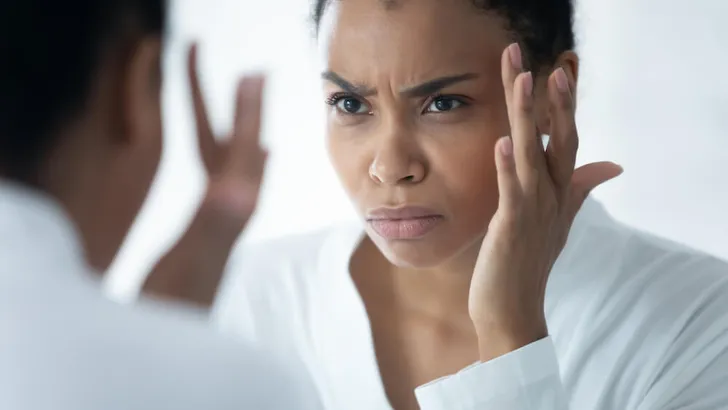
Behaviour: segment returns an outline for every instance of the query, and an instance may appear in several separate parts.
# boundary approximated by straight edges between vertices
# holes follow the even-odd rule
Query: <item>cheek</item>
[[[447,138],[438,138],[438,144],[432,146],[428,151],[432,176],[446,200],[453,221],[460,230],[474,230],[480,232],[489,221],[497,207],[498,198],[494,148],[497,140],[506,133],[499,115],[480,115],[456,125],[438,127],[437,134],[447,135]]]
[[[356,204],[361,203],[364,199],[368,175],[368,170],[369,162],[366,157],[367,148],[363,144],[365,141],[361,136],[357,138],[339,127],[330,125],[327,134],[327,148],[330,160],[339,180],[347,194]]]

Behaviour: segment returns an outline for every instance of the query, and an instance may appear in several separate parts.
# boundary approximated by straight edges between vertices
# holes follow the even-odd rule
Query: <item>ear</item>
[[[555,65],[549,70],[545,69],[539,76],[536,83],[536,112],[538,129],[543,134],[551,135],[551,126],[549,110],[548,88],[548,80],[553,71],[560,67],[563,68],[567,76],[574,100],[576,102],[576,96],[579,67],[579,60],[578,56],[575,52],[570,50],[561,54],[557,60]]]
[[[161,64],[162,58],[162,39],[156,36],[147,36],[136,42],[128,55],[122,88],[122,124],[123,128],[122,137],[127,144],[138,145],[161,144],[162,130],[161,98],[162,72]]]

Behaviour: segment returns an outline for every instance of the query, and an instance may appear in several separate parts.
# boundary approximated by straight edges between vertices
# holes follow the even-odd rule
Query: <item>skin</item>
[[[208,178],[207,191],[193,220],[185,233],[169,252],[159,261],[144,283],[142,292],[162,298],[169,298],[201,306],[210,306],[213,301],[229,256],[239,234],[245,228],[257,205],[267,153],[259,144],[264,78],[260,76],[245,77],[238,86],[236,112],[230,139],[220,141],[214,136],[209,121],[196,69],[197,61],[196,46],[190,50],[188,62],[188,75],[191,86],[200,152]]]
[[[548,272],[563,246],[571,219],[590,189],[621,172],[612,164],[601,164],[582,170],[575,202],[566,205],[576,152],[577,140],[573,118],[573,99],[579,63],[574,52],[566,52],[540,77],[517,78],[523,67],[514,67],[504,53],[512,38],[498,17],[476,12],[469,2],[405,1],[392,8],[382,7],[378,2],[354,0],[333,3],[326,12],[320,33],[325,64],[324,89],[330,108],[328,118],[328,145],[333,165],[344,187],[364,219],[371,209],[381,207],[426,206],[444,217],[433,231],[415,240],[387,240],[367,225],[367,237],[352,257],[351,273],[369,313],[378,362],[387,395],[396,409],[418,408],[412,392],[416,386],[457,371],[477,360],[489,360],[547,336],[542,300]],[[561,191],[544,199],[532,193],[555,185],[544,162],[560,163]],[[459,79],[424,93],[406,92],[442,78]],[[550,92],[555,81],[547,76],[559,66],[567,93]],[[536,127],[555,139],[546,156],[539,146]],[[499,162],[494,148],[503,135],[512,135],[514,140],[507,140]],[[534,169],[547,176],[549,184],[535,184]],[[513,267],[518,260],[534,260],[534,266]],[[524,81],[530,81],[528,98],[523,96]],[[506,187],[513,194],[499,196]],[[537,204],[545,204],[543,215]]]
[[[423,206],[443,215],[436,228],[417,240],[387,240],[367,226],[367,235],[351,257],[350,272],[367,310],[381,378],[389,400],[395,409],[417,409],[413,388],[454,372],[478,360],[488,361],[548,336],[543,304],[549,272],[563,247],[576,211],[593,188],[621,173],[621,167],[611,163],[596,163],[573,169],[579,140],[574,119],[578,59],[572,51],[563,52],[552,67],[542,67],[536,76],[524,70],[522,53],[498,17],[476,11],[468,1],[419,0],[382,3],[365,0],[349,0],[330,4],[319,31],[324,66],[323,87],[329,108],[327,138],[330,157],[343,186],[363,217],[376,207]],[[218,286],[220,275],[198,263],[199,271],[188,274],[200,278],[209,293]],[[195,291],[161,287],[158,294],[176,297]],[[545,152],[536,129],[552,137]],[[212,301],[213,294],[197,300]]]
[[[59,143],[54,146],[39,171],[40,186],[60,202],[77,226],[86,251],[87,258],[92,267],[101,272],[109,266],[119,248],[147,193],[160,160],[162,144],[161,135],[161,39],[156,36],[142,36],[138,35],[123,46],[105,53],[90,90],[86,110],[65,126],[56,139]]]
[[[162,42],[160,36],[136,35],[122,45],[111,48],[104,55],[89,94],[88,108],[63,127],[39,172],[40,188],[49,193],[59,201],[78,228],[89,264],[99,273],[104,273],[115,257],[146,197],[160,162],[162,146],[161,89],[162,83],[161,66]],[[235,120],[230,139],[218,141],[211,131],[196,71],[196,50],[193,46],[189,53],[189,75],[195,111],[200,151],[208,178],[207,192],[188,232],[159,264],[156,269],[160,273],[151,284],[176,290],[180,297],[195,301],[199,294],[210,293],[200,281],[193,281],[184,274],[200,265],[221,271],[232,243],[247,222],[257,202],[259,187],[267,154],[259,145],[260,110],[262,101],[263,77],[257,76],[242,79],[238,88]],[[199,247],[203,253],[189,259],[188,253],[202,243],[207,247]],[[195,292],[180,292],[184,288]],[[178,268],[187,263],[186,269]]]

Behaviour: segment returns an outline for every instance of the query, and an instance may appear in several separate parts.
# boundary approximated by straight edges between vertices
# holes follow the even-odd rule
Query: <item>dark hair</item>
[[[57,143],[54,139],[60,129],[81,112],[88,98],[92,81],[101,65],[102,55],[108,53],[109,47],[119,45],[131,32],[140,34],[157,33],[162,34],[165,26],[166,4],[165,0],[1,0],[0,5],[0,95],[0,175],[32,184],[44,156]]]
[[[526,65],[535,71],[554,64],[561,53],[574,49],[575,45],[573,26],[573,7],[572,0],[470,0],[478,9],[488,12],[493,12],[507,20],[508,28],[514,35],[514,40],[519,42],[523,48]],[[327,7],[331,0],[316,0],[313,9],[313,19],[317,30]],[[387,5],[392,5],[396,0],[381,1]]]

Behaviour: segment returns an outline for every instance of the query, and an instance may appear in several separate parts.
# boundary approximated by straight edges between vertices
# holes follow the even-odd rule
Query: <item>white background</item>
[[[726,0],[581,0],[577,7],[577,27],[582,66],[579,90],[580,162],[608,159],[624,165],[625,175],[594,193],[618,218],[644,229],[728,258],[728,28],[725,24],[728,7]],[[133,293],[154,262],[182,233],[194,211],[202,191],[203,177],[197,154],[184,67],[185,50],[191,40],[199,40],[203,84],[215,127],[224,135],[232,119],[233,91],[239,73],[262,69],[269,73],[263,140],[272,152],[263,195],[256,217],[243,238],[252,241],[318,228],[354,215],[330,168],[324,146],[323,105],[320,89],[316,45],[308,15],[312,0],[174,0],[166,64],[165,112],[166,146],[160,172],[145,207],[111,271],[108,286],[112,294],[122,298]]]

